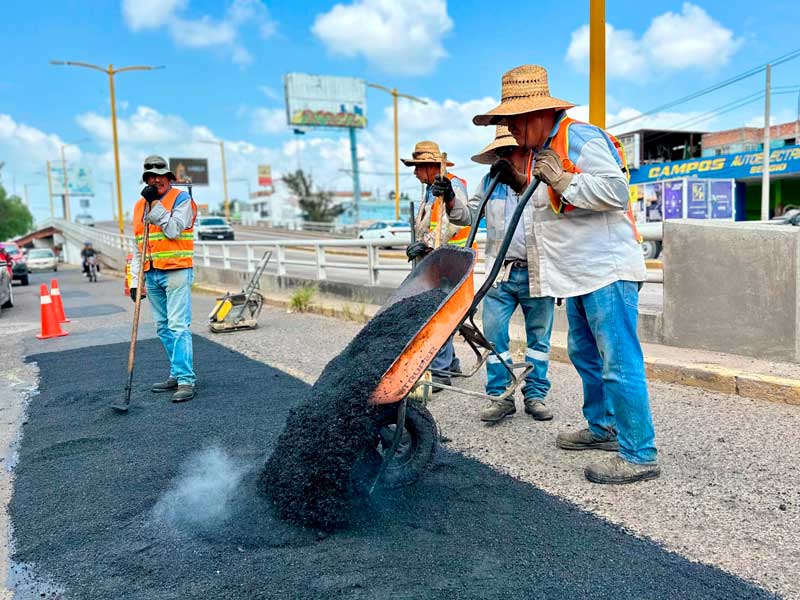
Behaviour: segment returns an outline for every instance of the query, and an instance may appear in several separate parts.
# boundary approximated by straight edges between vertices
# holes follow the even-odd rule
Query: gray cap
[[[167,160],[160,156],[156,155],[149,155],[144,161],[144,171],[142,175],[142,180],[144,181],[147,175],[165,175],[174,182],[176,177],[169,168]]]

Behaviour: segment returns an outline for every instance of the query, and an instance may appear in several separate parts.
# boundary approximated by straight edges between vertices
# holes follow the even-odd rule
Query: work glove
[[[137,295],[137,288],[133,287],[129,289],[130,295],[130,299],[135,303]]]
[[[446,204],[450,206],[455,197],[455,193],[451,181],[448,177],[440,175],[435,175],[434,182],[431,186],[431,194],[436,197],[441,196]]]
[[[406,250],[406,254],[409,262],[410,262],[418,258],[421,258],[432,252],[433,249],[420,240],[409,245]]]
[[[159,199],[160,195],[158,192],[156,187],[148,185],[142,189],[141,194],[144,199],[150,204]]]
[[[489,174],[491,178],[499,174],[498,181],[511,187],[515,192],[519,193],[524,189],[527,184],[527,178],[524,174],[519,172],[508,159],[500,158],[492,164]]]
[[[532,170],[532,175],[550,186],[557,195],[560,198],[572,180],[574,174],[564,171],[562,160],[556,152],[550,149],[544,149],[537,154],[534,166]]]

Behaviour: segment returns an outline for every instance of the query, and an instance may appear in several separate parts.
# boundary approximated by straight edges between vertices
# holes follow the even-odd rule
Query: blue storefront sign
[[[684,160],[675,162],[646,165],[631,171],[630,184],[638,184],[667,179],[673,179],[683,177],[725,179],[744,179],[761,177],[763,170],[762,164],[763,152],[758,151]],[[800,146],[788,146],[770,152],[770,173],[777,175],[800,174]]]
[[[712,181],[710,184],[711,208],[711,218],[716,219],[729,219],[733,217],[733,188],[729,182],[721,181]]]

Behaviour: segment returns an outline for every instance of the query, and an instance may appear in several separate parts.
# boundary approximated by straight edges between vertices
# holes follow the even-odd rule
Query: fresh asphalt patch
[[[65,306],[65,312],[68,318],[83,318],[105,316],[124,312],[124,309],[117,305],[111,304],[91,304],[87,305],[76,306],[68,305]]]
[[[36,596],[63,589],[63,597],[80,599],[291,598],[603,598],[615,599],[698,598],[767,598],[767,592],[715,568],[690,562],[649,541],[639,539],[559,499],[454,452],[442,451],[430,473],[417,485],[372,498],[369,506],[359,508],[348,528],[329,535],[283,522],[259,488],[258,473],[274,446],[289,413],[308,393],[308,385],[286,374],[205,339],[195,337],[195,365],[200,377],[196,400],[178,405],[148,391],[151,383],[166,377],[166,361],[159,340],[144,340],[138,349],[131,411],[117,415],[107,405],[123,393],[128,345],[114,344],[32,356],[39,366],[41,393],[31,401],[21,443],[10,510],[15,536],[13,560],[26,572],[15,581],[40,581]]]

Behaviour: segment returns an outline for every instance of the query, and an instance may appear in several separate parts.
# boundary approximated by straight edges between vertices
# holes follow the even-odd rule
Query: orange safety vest
[[[464,226],[457,231],[446,244],[463,248],[465,247],[470,228],[469,226]],[[438,224],[440,217],[440,207],[443,203],[438,202],[434,200],[432,209],[431,218],[429,225],[429,232],[434,232]],[[451,180],[456,179],[462,183],[466,190],[467,184],[465,180],[451,173],[447,173],[447,177]],[[477,249],[477,244],[473,243],[473,249]]]
[[[587,124],[565,116],[562,120],[556,133],[551,140],[549,148],[555,151],[562,160],[563,170],[571,173],[578,173],[582,171],[569,159],[569,127],[573,124]],[[615,136],[601,129],[601,133],[611,142],[617,153],[617,159],[628,180],[630,175],[627,169],[627,162],[623,146]],[[577,208],[563,201],[549,185],[548,192],[552,209],[557,213],[566,213]],[[641,243],[642,239],[637,228],[631,202],[628,202],[627,215],[633,230],[635,239]],[[528,173],[529,180],[534,158],[531,157]]]
[[[166,237],[161,228],[149,223],[148,247],[145,256],[144,270],[148,271],[151,266],[156,269],[171,270],[193,267],[194,243],[194,236],[193,229],[197,213],[196,203],[190,198],[193,214],[191,224],[179,234],[177,238],[173,240]],[[140,198],[134,207],[133,220],[133,229],[139,251],[141,252],[144,238],[144,210],[145,202],[144,198]],[[180,192],[175,188],[171,188],[160,201],[161,205],[170,213]]]

